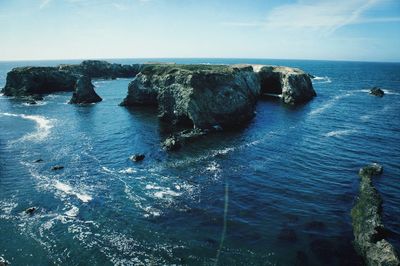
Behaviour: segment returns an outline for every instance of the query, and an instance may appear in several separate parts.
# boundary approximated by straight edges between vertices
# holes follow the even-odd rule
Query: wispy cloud
[[[320,0],[299,0],[298,2],[279,6],[271,10],[267,15],[266,21],[241,21],[223,22],[220,24],[224,26],[241,27],[266,27],[275,30],[297,30],[301,29],[319,32],[323,34],[328,35],[345,26],[354,24],[375,23],[396,22],[400,21],[400,17],[367,17],[363,16],[367,11],[382,2],[383,0]]]
[[[267,27],[278,28],[285,28],[292,29],[305,28],[324,32],[324,33],[329,34],[344,26],[349,24],[360,23],[361,15],[380,1],[381,0],[335,0],[333,1],[300,1],[294,4],[284,5],[276,8],[269,13],[266,23]]]
[[[51,1],[52,0],[41,0],[40,2],[39,9],[42,9],[46,7]]]

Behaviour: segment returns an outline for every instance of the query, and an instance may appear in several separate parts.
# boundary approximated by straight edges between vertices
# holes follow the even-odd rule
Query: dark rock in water
[[[167,138],[162,144],[162,146],[165,150],[170,151],[175,151],[180,149],[184,143],[186,143],[194,140],[200,137],[205,136],[208,132],[204,130],[198,129],[194,129],[192,130],[185,130],[181,132],[172,135]]]
[[[180,149],[181,147],[181,143],[179,139],[176,136],[172,135],[166,139],[162,144],[162,146],[165,150],[170,151],[176,151]]]
[[[381,89],[377,87],[375,87],[371,89],[369,93],[372,95],[378,96],[379,97],[383,97],[384,95],[384,91]]]
[[[361,168],[359,171],[359,174],[361,177],[366,176],[371,176],[371,177],[375,175],[381,175],[383,172],[383,166],[380,166],[382,165],[375,163],[373,163],[369,165],[369,166]]]
[[[134,162],[138,162],[144,160],[145,156],[144,154],[136,154],[130,157],[130,159]]]
[[[305,228],[308,230],[318,231],[322,231],[325,230],[325,224],[323,222],[317,221],[312,221],[308,223],[306,223]]]
[[[54,171],[64,169],[64,166],[61,166],[58,165],[54,166],[50,169]]]
[[[373,185],[372,178],[374,175],[378,175],[382,173],[383,169],[379,164],[374,163],[359,170],[359,175],[361,179],[359,196],[356,203],[351,212],[353,231],[355,239],[354,244],[358,252],[364,259],[367,265],[396,265],[396,266],[400,265],[400,260],[394,248],[386,239],[387,233],[381,219],[382,205],[382,200],[379,194]]]
[[[36,207],[29,207],[31,208],[27,208],[25,211],[25,213],[29,214],[33,214],[36,210]]]
[[[7,266],[11,264],[7,261],[7,260],[2,257],[0,257],[0,266]]]
[[[289,242],[293,243],[297,241],[297,237],[296,233],[293,229],[287,228],[282,228],[278,235],[278,240],[282,241]]]
[[[33,162],[37,163],[43,162],[43,159],[38,159]]]
[[[35,105],[38,103],[36,101],[32,100],[25,102],[30,105]]]
[[[87,76],[81,76],[77,81],[75,86],[75,90],[71,99],[69,102],[71,104],[85,104],[94,103],[102,101],[102,100],[94,90],[94,86],[91,81],[91,79]]]
[[[305,266],[309,265],[308,258],[307,254],[304,252],[299,250],[298,252],[297,250],[296,257],[295,266]]]
[[[334,246],[330,241],[323,239],[315,239],[317,240],[313,240],[310,244],[310,249],[319,260],[324,263],[331,263],[335,255],[334,254]]]

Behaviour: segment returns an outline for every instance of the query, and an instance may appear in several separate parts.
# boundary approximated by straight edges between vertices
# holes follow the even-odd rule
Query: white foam
[[[138,172],[134,169],[130,167],[119,171],[119,173],[130,174],[132,174]]]
[[[114,171],[112,171],[112,170],[108,168],[103,166],[104,167],[101,167],[102,170],[108,173],[114,173]]]
[[[22,137],[20,140],[24,141],[25,140],[32,140],[41,141],[47,138],[47,137],[50,133],[53,126],[52,120],[46,118],[42,116],[34,115],[17,114],[7,113],[0,113],[0,115],[12,117],[18,117],[29,120],[33,121],[37,124],[36,131],[32,133],[30,133]]]
[[[65,212],[65,216],[66,215],[69,217],[75,217],[77,216],[79,212],[79,208],[75,206],[71,206],[73,207],[69,210]]]
[[[332,82],[330,78],[327,76],[322,77],[316,76],[312,79],[314,83],[330,83]]]
[[[335,131],[331,131],[325,134],[326,137],[335,137],[348,135],[352,134],[356,132],[356,130],[337,130]]]
[[[321,107],[317,108],[309,113],[311,114],[309,115],[316,115],[322,113],[326,110],[332,107],[338,101],[341,99],[353,95],[350,93],[345,93],[347,94],[338,95],[334,97],[326,102]]]
[[[63,183],[59,181],[56,181],[54,185],[55,188],[69,195],[73,195],[75,196],[83,202],[87,203],[88,202],[92,200],[92,198],[90,195],[83,193],[76,192],[70,185]]]
[[[166,190],[155,192],[154,195],[156,198],[162,199],[166,197],[167,196],[176,197],[181,195],[181,193],[176,192],[167,188]]]
[[[36,104],[24,103],[22,103],[22,105],[30,107],[36,107],[45,105],[48,103],[45,101],[38,101],[40,102],[36,102]]]
[[[383,89],[384,93],[390,95],[400,95],[400,93],[399,92],[395,92],[391,90]]]

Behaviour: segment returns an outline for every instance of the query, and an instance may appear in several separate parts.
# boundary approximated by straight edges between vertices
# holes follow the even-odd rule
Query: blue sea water
[[[66,104],[72,93],[58,93],[46,96],[42,104],[30,105],[12,98],[0,96],[0,255],[15,265],[222,265],[356,265],[362,263],[353,248],[350,212],[358,192],[358,169],[371,162],[380,162],[384,167],[383,175],[376,178],[375,184],[384,199],[383,218],[385,224],[393,233],[389,239],[399,251],[400,243],[400,63],[382,63],[281,60],[230,59],[160,59],[155,61],[172,61],[180,63],[250,63],[283,65],[301,68],[317,77],[312,81],[318,96],[307,104],[296,107],[288,107],[275,100],[260,100],[257,106],[257,116],[243,130],[213,135],[190,144],[177,153],[166,153],[159,148],[165,133],[157,121],[157,110],[149,108],[126,108],[117,106],[125,96],[130,79],[95,80],[96,91],[104,100],[96,105],[83,106]],[[7,72],[16,66],[35,65],[55,65],[75,61],[48,61],[44,62],[0,62],[0,87],[4,86]],[[387,92],[383,98],[369,96],[367,88],[380,85]],[[133,163],[128,159],[134,153],[143,153],[147,156],[142,163]],[[39,209],[34,215],[25,215],[24,210],[32,205]],[[109,61],[124,63],[146,62],[146,59]],[[50,171],[53,165],[64,165],[64,170]]]

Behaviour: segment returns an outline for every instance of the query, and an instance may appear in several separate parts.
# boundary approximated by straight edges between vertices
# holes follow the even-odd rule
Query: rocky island
[[[104,79],[112,79],[120,77],[135,79],[129,84],[127,97],[121,102],[121,106],[157,106],[159,119],[167,124],[174,133],[162,145],[168,150],[177,150],[184,141],[202,136],[212,131],[226,130],[243,126],[254,117],[257,100],[265,96],[272,96],[280,98],[284,104],[294,105],[304,103],[316,96],[311,80],[310,75],[299,69],[279,66],[257,65],[205,65],[201,64],[187,65],[155,63],[127,65],[113,64],[103,61],[97,61],[89,60],[77,65],[62,65],[54,67],[27,67],[15,68],[8,73],[6,85],[2,92],[7,96],[18,97],[29,101],[40,100],[42,95],[62,91],[74,91],[70,103],[79,104],[95,103],[103,100],[96,94],[91,80],[95,78]],[[185,130],[174,132],[176,127]]]

